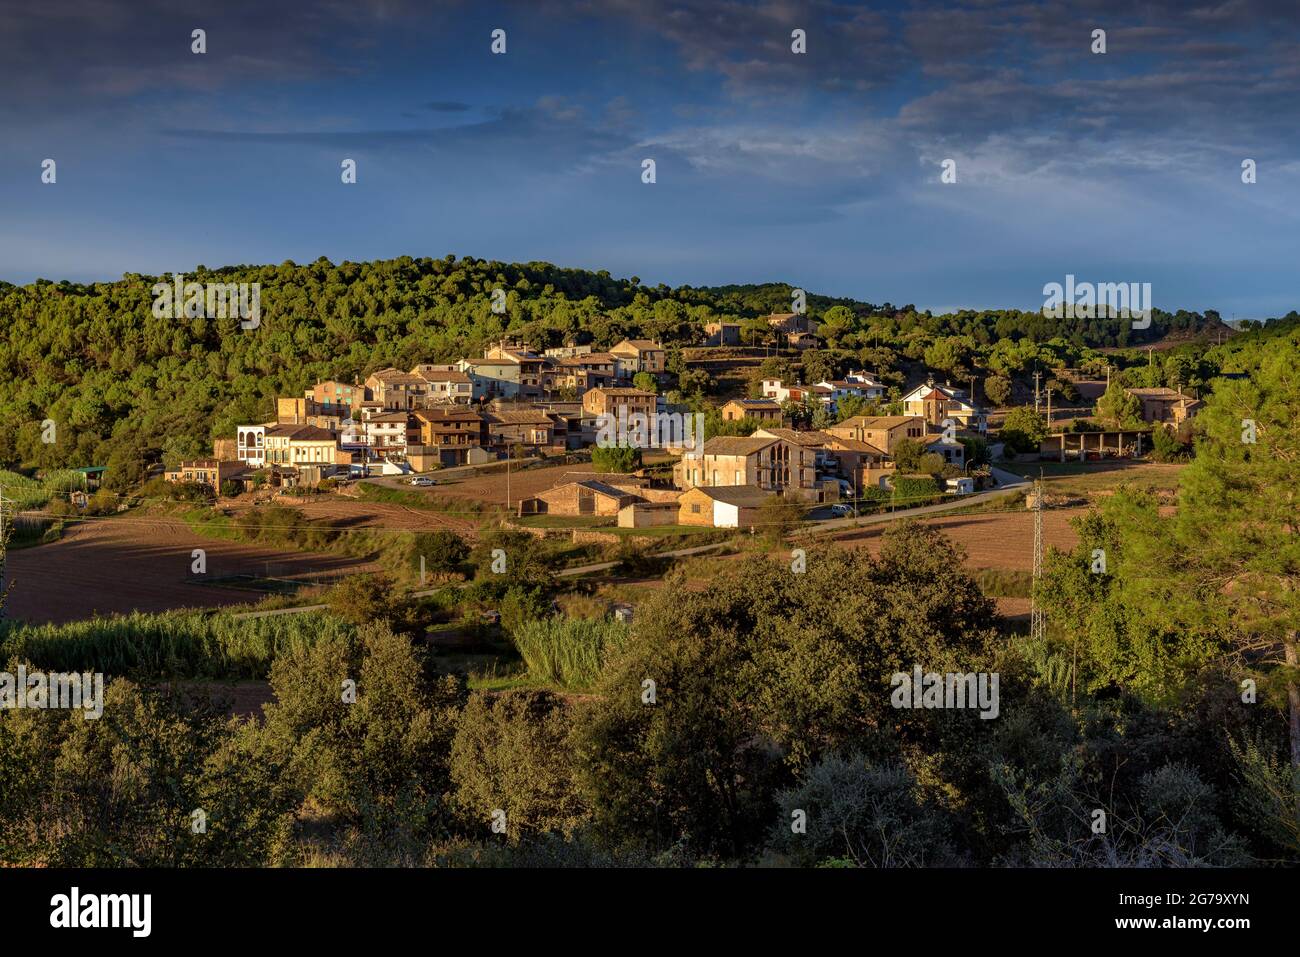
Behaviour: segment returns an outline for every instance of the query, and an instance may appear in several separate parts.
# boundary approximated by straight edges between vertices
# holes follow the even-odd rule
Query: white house
[[[826,380],[816,383],[815,387],[822,396],[824,403],[833,410],[838,406],[839,401],[850,396],[871,400],[879,399],[883,395],[884,389],[880,383],[868,383],[845,379],[843,380]],[[823,393],[819,390],[829,390]]]
[[[798,385],[788,387],[783,385],[782,380],[778,379],[765,379],[762,383],[763,397],[772,399],[780,403],[788,401],[798,403],[802,402],[809,391],[806,387]]]
[[[986,430],[986,418],[982,411],[973,406],[968,400],[965,392],[949,386],[938,386],[928,382],[915,388],[903,397],[904,414],[922,416],[930,425],[941,426],[946,419],[951,419],[963,428],[982,432]]]
[[[377,412],[370,409],[363,409],[363,424],[366,444],[376,451],[383,452],[404,452],[407,445],[408,423],[408,413],[399,411]]]
[[[863,394],[870,399],[882,398],[886,390],[885,384],[874,376],[864,370],[851,371],[845,375],[845,381],[856,385],[863,389]]]
[[[265,467],[265,445],[266,425],[237,425],[236,452],[237,459],[252,468],[259,469]]]

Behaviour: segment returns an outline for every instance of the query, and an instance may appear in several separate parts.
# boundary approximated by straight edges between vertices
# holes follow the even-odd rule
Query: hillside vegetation
[[[43,280],[21,287],[0,283],[0,382],[0,467],[51,468],[93,464],[110,465],[109,484],[122,488],[139,479],[145,462],[161,456],[168,461],[208,453],[212,436],[232,434],[235,424],[267,418],[276,395],[296,394],[320,378],[356,379],[380,368],[472,356],[503,336],[519,337],[538,349],[574,339],[606,348],[625,337],[657,338],[671,347],[699,342],[704,324],[719,318],[743,321],[790,308],[791,288],[784,284],[706,288],[643,287],[640,280],[540,263],[512,264],[449,255],[440,259],[402,257],[391,261],[233,266],[212,270],[199,266],[185,275],[188,282],[261,283],[260,327],[243,331],[237,319],[172,319],[154,317],[152,287],[161,277],[127,273],[120,281],[85,285]],[[1174,330],[1219,326],[1217,313],[1155,314],[1150,330],[1133,331],[1126,322],[1107,319],[1055,319],[1013,310],[931,315],[908,306],[880,305],[808,294],[808,313],[823,320],[828,343],[836,356],[887,371],[907,356],[948,375],[1003,368],[1012,373],[1038,358],[1033,344],[1056,342],[1056,360],[1069,361],[1071,348],[1125,346],[1159,338]],[[491,292],[506,290],[506,312],[499,316],[491,311]],[[42,442],[42,422],[49,419],[57,425],[56,442]]]

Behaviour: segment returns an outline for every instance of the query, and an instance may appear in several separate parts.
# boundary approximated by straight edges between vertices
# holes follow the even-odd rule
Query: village
[[[424,489],[439,484],[438,472],[514,462],[582,463],[609,422],[646,422],[690,412],[665,400],[665,388],[672,380],[662,343],[626,338],[602,352],[589,343],[535,351],[522,342],[501,341],[476,358],[378,370],[359,382],[320,380],[301,395],[277,398],[274,419],[237,426],[236,434],[215,439],[211,458],[181,462],[164,474],[168,482],[192,484],[224,497],[257,490],[264,498],[292,490],[338,488],[359,480],[384,478]],[[936,382],[933,373],[908,388],[891,387],[866,370],[850,370],[840,378],[805,383],[765,377],[755,382],[759,394],[720,399],[712,406],[725,434],[712,434],[701,444],[689,437],[638,457],[633,467],[565,471],[554,486],[503,503],[514,515],[599,520],[631,529],[667,525],[751,529],[774,497],[801,507],[815,518],[848,518],[873,501],[907,505],[948,495],[961,496],[996,486],[989,451],[990,416],[968,390]],[[1151,447],[1151,427],[1162,423],[1176,428],[1195,414],[1199,400],[1170,389],[1131,389],[1146,428],[1047,431],[1033,457],[1059,461],[1138,456]],[[820,345],[816,320],[789,312],[764,317],[791,355]],[[739,324],[715,323],[705,328],[705,347],[713,357],[742,353]],[[795,422],[809,408],[825,410],[822,429]],[[849,402],[876,414],[840,414]]]

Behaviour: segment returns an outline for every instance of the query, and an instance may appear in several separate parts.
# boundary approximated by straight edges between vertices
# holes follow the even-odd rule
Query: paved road
[[[540,461],[539,457],[526,457],[522,459],[502,459],[476,465],[468,465],[436,469],[425,473],[410,473],[406,475],[373,475],[369,477],[355,480],[358,484],[368,483],[401,489],[412,490],[408,480],[418,474],[432,479],[440,485],[445,481],[474,476],[482,472],[494,473],[498,470],[504,472],[508,461],[511,468]]]
[[[805,534],[818,534],[889,522],[907,518],[940,513],[996,500],[1013,494],[1031,485],[1028,480],[999,468],[993,467],[992,472],[998,483],[997,488],[972,495],[953,497],[951,501],[858,517],[851,517],[821,521],[815,528],[801,530]]]

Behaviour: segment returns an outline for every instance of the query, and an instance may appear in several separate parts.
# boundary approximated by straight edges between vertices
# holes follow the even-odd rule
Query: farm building
[[[762,505],[775,493],[753,486],[716,486],[691,488],[682,494],[679,500],[678,523],[685,525],[707,525],[720,528],[747,528],[759,523]]]
[[[679,505],[677,499],[662,501],[636,501],[621,508],[618,513],[618,526],[625,528],[638,528],[677,524],[679,514]]]
[[[1116,430],[1096,432],[1060,433],[1045,436],[1040,443],[1039,453],[1041,458],[1058,459],[1063,462],[1069,459],[1080,460],[1115,456],[1126,457],[1140,454],[1151,447],[1150,434],[1152,429]]]
[[[520,515],[545,514],[568,516],[616,516],[623,507],[642,500],[629,490],[593,480],[586,480],[566,484],[541,492],[532,498],[524,499],[520,504]]]

